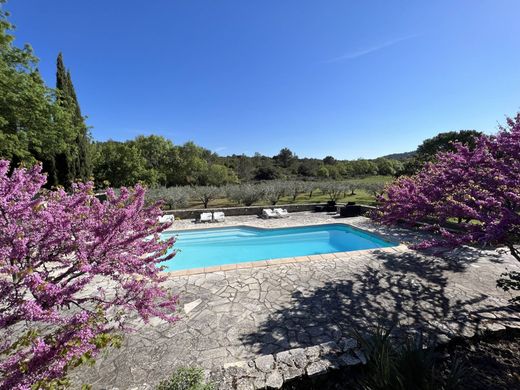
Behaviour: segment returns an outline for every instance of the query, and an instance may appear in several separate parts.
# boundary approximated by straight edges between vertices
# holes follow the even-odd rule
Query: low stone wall
[[[252,215],[261,215],[264,208],[280,208],[287,209],[288,212],[295,212],[314,211],[317,206],[327,206],[323,203],[315,203],[313,204],[291,204],[271,206],[258,206],[236,207],[213,208],[203,209],[185,209],[165,211],[165,214],[174,214],[175,218],[184,219],[195,219],[199,218],[201,213],[206,212],[213,212],[222,211],[227,216]],[[362,214],[375,209],[375,207],[366,205],[359,205],[361,208]],[[343,206],[343,204],[337,204],[337,206]]]
[[[164,214],[174,214],[176,218],[185,219],[192,219],[199,218],[201,213],[206,212],[213,212],[220,211],[224,212],[226,216],[253,215],[261,215],[264,208],[281,208],[286,209],[290,212],[294,212],[313,211],[316,206],[323,206],[326,204],[287,204],[289,205],[263,206],[233,207],[200,209],[187,209],[167,211]]]
[[[288,381],[303,377],[315,377],[326,373],[327,371],[360,364],[366,364],[366,358],[364,354],[358,347],[357,341],[352,338],[343,338],[337,343],[333,341],[305,348],[296,348],[270,355],[265,355],[258,357],[254,360],[231,363],[209,373],[209,380],[216,384],[218,390],[245,390],[268,389],[279,389]]]

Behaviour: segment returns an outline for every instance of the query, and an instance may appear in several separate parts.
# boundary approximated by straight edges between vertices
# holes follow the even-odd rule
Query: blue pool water
[[[165,239],[175,236],[177,240],[172,250],[178,251],[173,259],[163,263],[170,270],[181,270],[272,259],[357,250],[388,247],[398,245],[391,242],[383,240],[369,233],[341,224],[329,224],[312,226],[271,229],[262,229],[246,227],[215,228],[163,233]]]

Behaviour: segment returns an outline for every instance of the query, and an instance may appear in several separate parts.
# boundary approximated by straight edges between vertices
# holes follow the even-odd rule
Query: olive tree
[[[190,196],[190,192],[188,187],[179,186],[177,187],[157,187],[149,189],[146,195],[146,199],[148,203],[153,203],[159,201],[163,202],[166,205],[171,209],[176,209],[186,207]]]
[[[203,204],[204,208],[208,208],[208,204],[213,200],[218,199],[223,193],[222,189],[218,187],[214,186],[195,186],[197,187],[192,187],[191,192],[192,196],[198,200]]]
[[[285,195],[286,191],[286,186],[284,182],[278,181],[273,181],[271,182],[267,182],[262,185],[262,197],[272,205],[276,205],[279,201],[281,197]]]
[[[376,182],[364,183],[362,184],[362,188],[368,193],[372,195],[377,198],[381,196],[384,192],[386,184],[386,182]]]
[[[320,190],[325,194],[327,194],[332,202],[336,202],[340,199],[344,189],[343,183],[339,182],[331,181],[327,181],[329,182],[324,182],[320,184]]]
[[[302,193],[306,191],[305,183],[301,181],[291,181],[286,183],[287,193],[292,196],[292,201],[294,202],[298,196]]]
[[[260,185],[250,184],[242,184],[238,185],[230,185],[226,187],[225,191],[228,198],[242,205],[246,206],[250,206],[254,203],[262,199],[263,193],[262,189]]]

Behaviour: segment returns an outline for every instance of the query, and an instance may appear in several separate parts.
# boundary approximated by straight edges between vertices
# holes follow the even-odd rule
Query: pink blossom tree
[[[38,387],[58,387],[67,383],[66,377],[68,370],[94,358],[103,347],[117,344],[123,332],[128,330],[127,319],[132,315],[145,321],[155,316],[169,322],[175,321],[176,297],[161,283],[165,280],[158,263],[171,258],[175,253],[167,254],[167,249],[173,245],[173,240],[161,241],[159,235],[167,226],[156,223],[161,213],[159,206],[146,207],[144,200],[145,189],[140,186],[130,189],[123,188],[118,196],[109,189],[106,201],[101,201],[93,195],[92,184],[76,184],[70,194],[62,190],[42,191],[46,178],[38,165],[29,169],[17,168],[9,175],[9,162],[0,160],[0,389],[27,389]]]
[[[386,194],[380,198],[381,206],[377,216],[382,222],[390,224],[403,223],[415,224],[426,221],[432,223],[429,228],[439,233],[439,238],[422,243],[419,247],[426,248],[442,245],[455,246],[465,244],[474,244],[482,246],[505,246],[516,259],[520,261],[520,163],[520,113],[514,118],[507,118],[507,124],[494,136],[482,136],[477,139],[473,149],[461,144],[454,144],[456,151],[438,154],[435,162],[426,164],[423,169],[414,176],[401,178],[386,188]],[[497,284],[507,290],[520,290],[520,273],[514,271],[503,275]],[[456,229],[449,229],[448,225],[456,223]]]

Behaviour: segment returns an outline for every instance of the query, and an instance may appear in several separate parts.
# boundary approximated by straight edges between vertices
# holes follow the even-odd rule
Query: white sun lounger
[[[224,222],[225,218],[224,212],[214,212],[213,215],[213,221],[216,222]]]
[[[286,209],[276,208],[272,210],[277,216],[282,218],[289,217],[289,214],[287,210]]]
[[[200,222],[211,222],[213,218],[212,219],[212,214],[211,212],[207,212],[205,213],[201,213],[200,216]]]
[[[267,219],[270,218],[276,218],[279,216],[271,209],[263,209],[262,212],[262,217]]]
[[[174,215],[172,214],[167,214],[169,215],[164,215],[159,217],[158,220],[159,223],[162,224],[173,223],[174,221]]]

